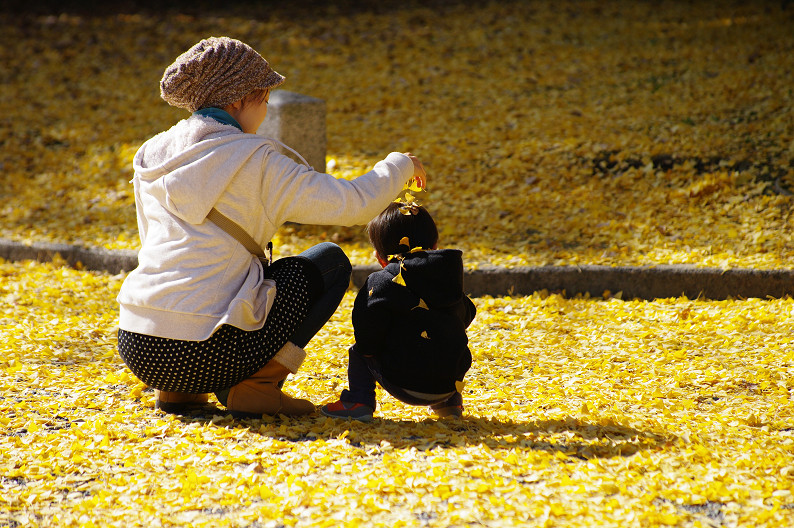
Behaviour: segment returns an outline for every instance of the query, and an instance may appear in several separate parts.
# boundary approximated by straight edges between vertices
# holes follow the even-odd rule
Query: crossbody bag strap
[[[304,165],[311,170],[315,170],[313,168],[303,156],[294,149],[290,147],[284,143],[274,138],[267,138],[269,139],[279,146],[295,155],[302,163]]]
[[[214,223],[224,231],[242,244],[249,252],[257,257],[264,263],[268,264],[272,263],[272,242],[268,242],[266,250],[263,250],[255,240],[239,225],[214,208],[207,214],[207,219]]]

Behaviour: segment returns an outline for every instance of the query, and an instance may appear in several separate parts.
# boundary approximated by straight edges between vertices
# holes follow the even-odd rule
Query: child
[[[365,223],[396,197],[411,177],[424,186],[425,174],[420,161],[410,154],[392,153],[365,174],[347,182],[313,170],[277,152],[277,142],[255,134],[267,114],[269,91],[285,81],[260,54],[239,40],[215,36],[197,43],[167,68],[159,85],[162,98],[171,105],[188,110],[192,115],[144,143],[134,157],[134,189],[141,247],[138,267],[127,276],[118,295],[120,308],[118,352],[138,379],[156,389],[156,406],[168,412],[183,412],[207,402],[212,391],[234,416],[257,416],[280,413],[298,416],[316,411],[313,403],[282,394],[281,386],[288,373],[295,373],[305,357],[304,347],[335,311],[349,283],[351,264],[338,245],[322,243],[299,255],[268,262],[262,251],[283,223],[354,225]]]
[[[383,269],[370,275],[356,297],[352,315],[356,343],[349,349],[348,381],[349,389],[343,390],[339,401],[321,407],[320,412],[327,416],[351,418],[362,421],[371,421],[376,406],[375,381],[396,398],[410,405],[429,405],[438,416],[461,416],[463,407],[461,394],[463,377],[472,363],[466,330],[476,314],[475,306],[463,292],[463,267],[461,251],[453,249],[436,250],[438,234],[434,220],[424,208],[413,203],[393,203],[367,225],[367,231],[378,261]]]

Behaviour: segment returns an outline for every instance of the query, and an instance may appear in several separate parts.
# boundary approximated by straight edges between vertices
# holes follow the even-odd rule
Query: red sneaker
[[[345,402],[340,400],[336,402],[320,407],[320,411],[323,415],[336,418],[346,418],[353,419],[364,422],[370,422],[373,418],[374,409],[366,404]]]

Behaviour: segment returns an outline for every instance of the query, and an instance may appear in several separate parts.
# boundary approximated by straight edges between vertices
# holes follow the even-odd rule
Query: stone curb
[[[794,270],[768,270],[704,268],[685,265],[620,266],[583,265],[579,266],[549,266],[508,268],[490,267],[467,271],[464,278],[466,292],[472,296],[529,295],[537,291],[562,292],[569,296],[585,293],[598,298],[606,292],[616,295],[620,292],[623,299],[651,299],[685,296],[689,298],[701,297],[718,300],[729,298],[779,298],[794,294]],[[137,265],[137,252],[133,250],[110,250],[65,244],[45,243],[26,244],[0,239],[0,258],[10,261],[33,260],[44,262],[51,261],[58,255],[72,266],[80,264],[86,269],[116,274],[134,269]],[[376,265],[354,266],[352,281],[359,288],[370,273],[380,268]]]

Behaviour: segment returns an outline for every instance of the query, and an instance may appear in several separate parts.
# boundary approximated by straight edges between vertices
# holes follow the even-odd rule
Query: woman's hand
[[[422,189],[426,189],[426,185],[427,177],[426,172],[420,160],[415,156],[408,152],[404,154],[410,158],[413,163],[414,167],[413,179],[414,179],[418,187]]]

